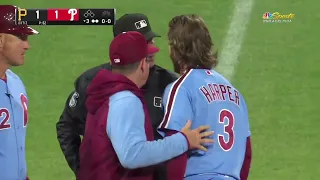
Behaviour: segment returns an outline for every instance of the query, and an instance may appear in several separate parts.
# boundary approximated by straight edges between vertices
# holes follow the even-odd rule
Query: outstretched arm
[[[114,102],[110,103],[106,129],[109,137],[112,142],[115,151],[123,167],[130,169],[134,169],[158,164],[180,155],[188,150],[189,146],[188,141],[182,133],[178,133],[162,140],[152,141],[147,141],[145,130],[145,116],[141,100],[134,96],[126,96],[119,99]]]

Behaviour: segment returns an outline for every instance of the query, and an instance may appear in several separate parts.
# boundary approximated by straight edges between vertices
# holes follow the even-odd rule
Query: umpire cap
[[[17,13],[19,8],[15,6],[11,5],[0,5],[0,33],[3,33],[15,35],[31,35],[38,34],[40,33],[27,25],[23,24],[19,25],[20,24],[16,24],[16,13]]]
[[[121,17],[118,19],[113,27],[113,33],[114,37],[124,32],[131,31],[135,31],[139,32],[144,35],[147,41],[148,41],[155,37],[160,37],[158,34],[152,31],[149,21],[146,15],[139,13],[133,13],[131,14],[126,14]]]

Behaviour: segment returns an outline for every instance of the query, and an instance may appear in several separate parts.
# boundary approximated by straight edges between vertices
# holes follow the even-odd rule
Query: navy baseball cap
[[[144,58],[146,58],[149,54],[153,54],[157,52],[159,50],[155,46],[148,44],[145,38],[141,33],[134,31],[130,31],[119,34],[112,41],[109,48],[109,57],[112,65],[123,66],[134,63],[140,61]]]
[[[113,27],[113,33],[114,37],[124,32],[131,31],[135,31],[139,32],[144,35],[147,41],[149,41],[155,37],[160,37],[158,34],[152,31],[149,21],[146,15],[139,13],[133,13],[131,14],[126,14],[121,17],[118,19]]]

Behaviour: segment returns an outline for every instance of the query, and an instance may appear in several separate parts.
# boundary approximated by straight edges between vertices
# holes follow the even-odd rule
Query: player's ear
[[[143,58],[141,62],[140,67],[142,72],[146,71],[147,68],[149,68],[149,65],[146,59],[147,58]]]

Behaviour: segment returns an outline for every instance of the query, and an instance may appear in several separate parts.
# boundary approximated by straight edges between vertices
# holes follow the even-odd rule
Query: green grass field
[[[245,97],[248,104],[253,142],[253,161],[250,180],[317,180],[320,176],[320,134],[318,130],[320,126],[320,120],[318,114],[320,98],[320,79],[319,42],[320,16],[319,12],[320,2],[308,0],[300,1],[295,0],[269,1],[255,0],[251,15],[247,17],[249,21],[233,76],[232,81]],[[85,70],[94,66],[108,61],[108,46],[112,36],[112,27],[44,26],[37,26],[36,29],[42,33],[38,36],[30,37],[31,48],[27,55],[25,66],[13,70],[21,76],[27,88],[30,103],[29,108],[30,116],[27,140],[27,153],[28,169],[31,180],[70,180],[75,179],[62,154],[56,138],[55,124],[60,116],[67,96],[72,89],[75,78]],[[214,41],[220,50],[226,37],[234,7],[234,0],[201,0],[197,1],[187,0],[169,0],[165,1],[151,0],[145,0],[133,1],[129,0],[109,1],[100,1],[70,0],[69,2],[60,0],[51,1],[31,0],[26,1],[18,0],[1,0],[1,4],[9,4],[13,3],[23,8],[52,8],[56,7],[81,8],[117,8],[117,18],[126,13],[142,12],[148,15],[154,30],[164,37],[156,39],[156,43],[162,50],[157,56],[157,64],[172,69],[167,50],[167,42],[166,37],[168,21],[175,15],[190,13],[195,13],[202,16],[210,28]],[[285,14],[293,13],[297,16],[290,23],[280,23],[267,24],[262,22],[262,14],[266,12],[279,12]]]

